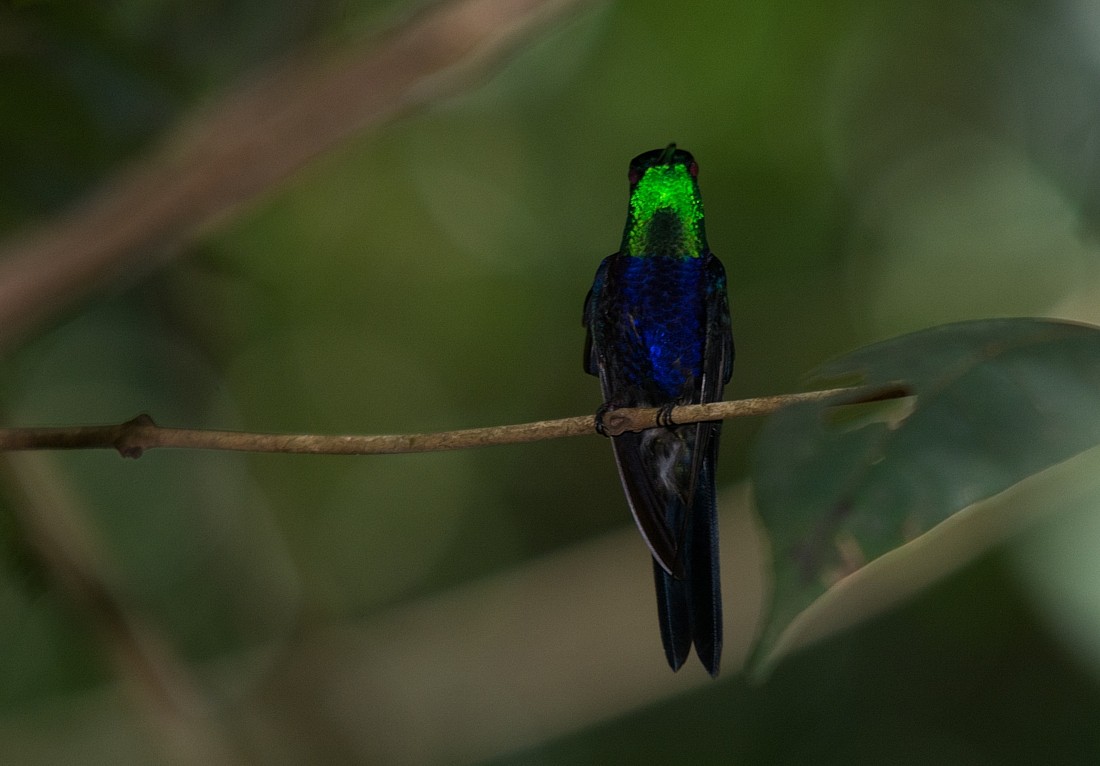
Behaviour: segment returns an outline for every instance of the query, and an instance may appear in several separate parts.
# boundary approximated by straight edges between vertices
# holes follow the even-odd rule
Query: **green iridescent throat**
[[[701,256],[707,249],[704,230],[702,201],[695,180],[683,164],[648,167],[631,194],[628,218],[622,245],[622,252],[634,256],[662,255],[684,258]]]

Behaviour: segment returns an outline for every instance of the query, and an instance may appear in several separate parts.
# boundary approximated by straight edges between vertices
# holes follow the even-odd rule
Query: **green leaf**
[[[793,619],[777,637],[766,656],[757,662],[755,671],[762,676],[789,654],[883,612],[974,559],[1030,525],[1056,514],[1071,516],[1075,513],[1096,516],[1100,510],[1100,446],[1087,451],[1023,480],[1003,492],[969,506],[928,532],[882,556],[838,582]]]
[[[871,386],[904,380],[916,397],[883,405],[841,407],[842,398],[790,407],[770,418],[762,430],[753,455],[756,503],[772,541],[775,566],[775,599],[755,656],[759,668],[768,667],[795,645],[783,633],[809,605],[868,563],[927,532],[959,511],[1100,443],[1100,329],[1035,318],[967,322],[942,326],[869,346],[825,365],[814,377],[826,380],[858,378]],[[894,602],[912,591],[901,589]]]

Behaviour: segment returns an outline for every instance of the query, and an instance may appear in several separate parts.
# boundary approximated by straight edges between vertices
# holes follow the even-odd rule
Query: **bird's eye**
[[[698,167],[696,161],[691,161],[688,166],[688,172],[693,178],[697,177],[698,171]]]
[[[640,170],[636,168],[630,168],[628,178],[629,176],[629,181],[632,186],[636,184],[641,180],[642,174]]]

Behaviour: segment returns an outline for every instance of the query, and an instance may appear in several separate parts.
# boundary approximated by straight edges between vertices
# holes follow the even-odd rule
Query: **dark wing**
[[[682,575],[676,579],[655,564],[654,571],[660,628],[667,661],[675,671],[685,662],[693,642],[698,656],[711,677],[718,673],[723,637],[715,479],[715,471],[721,422],[709,422],[685,427],[694,429],[691,499],[689,512],[669,522],[677,532],[675,543]],[[704,353],[704,369],[697,400],[704,403],[721,400],[724,386],[730,378],[734,354],[726,294],[724,269],[716,257],[708,253],[706,319],[707,334]]]
[[[683,576],[683,568],[678,551],[677,543],[671,531],[682,526],[677,520],[685,514],[671,507],[670,499],[659,495],[654,486],[653,479],[652,452],[645,447],[643,434],[628,432],[612,438],[614,453],[621,480],[633,518],[655,561],[662,570],[676,577]]]
[[[594,342],[594,327],[597,321],[594,316],[594,312],[604,285],[610,257],[603,260],[598,269],[592,285],[585,299],[582,317],[582,325],[587,329],[583,361],[584,372],[596,376],[600,375],[597,349]]]
[[[703,374],[692,403],[708,403],[722,400],[724,386],[731,378],[734,351],[726,291],[726,278],[724,269],[718,258],[711,253],[707,253],[705,284],[707,285],[704,325],[706,332],[703,356]],[[693,464],[690,474],[692,480],[687,493],[687,504],[694,507],[695,487],[701,478],[704,461],[716,459],[718,437],[721,425],[720,421],[696,423],[693,450]],[[687,532],[685,527],[672,527],[675,531],[675,546],[679,550]]]
[[[706,320],[707,336],[703,359],[704,367],[700,399],[701,404],[722,400],[723,387],[730,380],[734,358],[734,349],[727,298],[725,270],[718,258],[711,253],[707,253],[707,278],[708,291],[706,307]]]
[[[622,485],[634,520],[655,560],[667,571],[677,574],[682,573],[676,558],[676,546],[665,519],[665,504],[658,496],[653,486],[650,471],[644,461],[640,434],[628,433],[613,438],[613,447]],[[615,394],[614,389],[613,371],[609,369],[605,349],[601,348],[601,339],[607,336],[600,329],[601,316],[605,316],[603,302],[606,298],[605,288],[609,272],[618,255],[610,255],[601,263],[585,301],[582,323],[587,329],[583,364],[586,372],[599,377],[605,404],[612,403]]]
[[[685,536],[685,545],[689,546],[690,570],[685,574],[691,585],[692,634],[696,652],[711,676],[717,676],[723,638],[715,477],[721,422],[702,424],[710,433],[699,446],[703,456],[703,465],[698,477],[691,522]],[[723,399],[723,387],[730,380],[735,353],[728,307],[725,270],[714,254],[708,254],[707,340],[704,355],[704,372],[700,401],[706,403]]]

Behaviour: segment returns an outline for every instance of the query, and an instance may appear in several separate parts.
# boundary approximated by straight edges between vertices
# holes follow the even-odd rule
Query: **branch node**
[[[607,436],[618,436],[627,432],[636,432],[654,427],[655,423],[651,410],[639,410],[631,408],[625,408],[621,410],[609,410],[605,412],[602,421],[603,429],[602,433]]]
[[[120,425],[118,436],[113,440],[113,445],[120,455],[125,458],[136,459],[142,457],[145,447],[142,439],[144,428],[158,428],[155,422],[148,413],[143,413]]]

